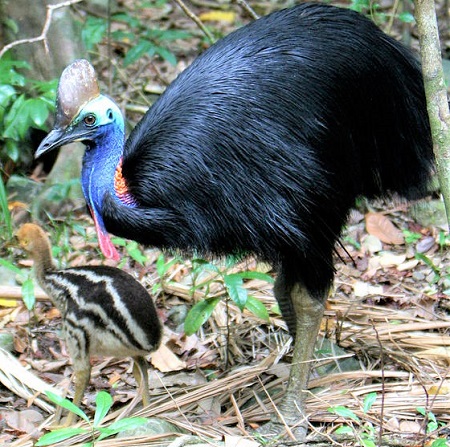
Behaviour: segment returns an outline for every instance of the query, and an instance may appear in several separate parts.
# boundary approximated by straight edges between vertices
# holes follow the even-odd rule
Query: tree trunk
[[[48,52],[43,42],[30,43],[18,45],[12,49],[15,59],[27,61],[32,68],[32,79],[49,80],[58,78],[65,67],[75,59],[84,55],[85,51],[80,38],[81,33],[79,27],[74,19],[74,15],[69,6],[54,10],[47,40]],[[46,17],[46,5],[51,4],[57,4],[57,1],[41,0],[16,0],[12,1],[3,1],[1,5],[2,17],[8,17],[15,27],[3,25],[0,38],[4,38],[3,44],[9,43],[19,39],[38,37],[42,32]],[[46,181],[45,190],[57,184],[65,183],[80,176],[83,147],[80,143],[75,143],[61,149],[57,159]],[[62,205],[45,198],[51,196],[44,190],[38,202],[38,206],[32,206],[35,211],[44,207],[53,214],[57,214]],[[83,196],[79,186],[70,188],[69,199],[79,199]],[[13,33],[13,27],[17,32]]]
[[[450,114],[446,88],[443,75],[442,60],[436,15],[434,0],[415,0],[415,16],[418,28],[421,58],[428,112],[430,121],[434,151],[436,159],[438,175],[441,191],[443,195],[448,221],[450,226]]]

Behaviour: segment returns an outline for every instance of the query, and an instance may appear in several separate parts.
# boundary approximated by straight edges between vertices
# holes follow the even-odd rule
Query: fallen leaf
[[[222,22],[233,23],[235,20],[236,14],[232,11],[211,11],[200,14],[199,17],[202,21],[217,21]]]
[[[381,295],[383,292],[383,287],[381,286],[374,286],[368,283],[367,283],[360,281],[355,281],[352,285],[354,292],[355,296],[358,297],[365,297],[369,295]]]
[[[448,383],[444,382],[443,384],[437,384],[433,385],[428,389],[428,393],[431,395],[446,395],[450,393],[450,387]]]
[[[369,234],[362,238],[361,244],[361,248],[364,253],[376,253],[382,250],[382,244],[381,240],[377,237]]]
[[[416,267],[419,262],[417,259],[412,259],[412,260],[404,262],[396,266],[398,271],[402,271],[411,270]]]
[[[238,436],[226,435],[225,438],[225,447],[256,447],[262,444],[260,444],[260,443],[244,437]]]
[[[389,267],[398,266],[404,263],[406,259],[406,255],[403,254],[399,255],[390,252],[386,252],[382,254],[381,254],[379,258],[379,260],[380,266],[385,268]]]
[[[165,344],[161,344],[158,350],[152,353],[150,361],[153,366],[161,372],[165,372],[178,371],[186,368],[186,363],[178,358]]]
[[[421,433],[422,431],[422,425],[414,421],[410,421],[404,420],[400,422],[399,427],[400,431],[404,433],[410,434],[417,433]]]
[[[371,235],[375,236],[385,243],[390,244],[401,245],[405,243],[403,234],[391,221],[388,217],[382,214],[378,213],[367,213],[365,217],[366,227],[367,232]]]
[[[33,410],[24,410],[22,411],[8,411],[3,413],[4,418],[9,427],[13,428],[15,430],[26,433],[31,433],[35,431],[38,425],[43,422],[44,418],[40,412]]]

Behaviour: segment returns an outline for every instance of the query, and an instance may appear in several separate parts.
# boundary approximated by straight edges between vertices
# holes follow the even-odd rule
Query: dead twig
[[[194,12],[190,10],[186,4],[181,0],[174,0],[181,8],[186,15],[191,19],[193,20],[206,36],[212,45],[216,41],[210,32],[200,19]]]
[[[246,0],[235,0],[235,4],[236,3],[241,7],[255,20],[256,20],[260,17],[248,3]]]
[[[53,12],[58,9],[65,7],[70,6],[74,4],[79,3],[84,0],[70,0],[54,5],[47,5],[47,9],[46,18],[40,35],[36,37],[32,38],[27,38],[14,41],[4,46],[0,51],[0,58],[8,51],[13,48],[17,46],[22,44],[33,43],[43,41],[46,51],[48,52],[47,36],[52,20]]]

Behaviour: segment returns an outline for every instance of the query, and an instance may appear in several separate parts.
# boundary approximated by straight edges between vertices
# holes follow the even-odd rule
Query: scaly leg
[[[135,378],[138,385],[138,388],[142,394],[142,399],[144,408],[150,404],[150,396],[148,388],[148,364],[145,358],[141,356],[133,357],[133,374]]]
[[[75,379],[75,392],[73,400],[73,404],[79,407],[81,403],[85,391],[89,383],[90,378],[91,368],[89,357],[82,358],[73,358],[74,369]],[[74,424],[76,420],[76,415],[70,411],[64,424],[64,426],[70,426]]]
[[[324,304],[311,296],[306,287],[299,283],[295,283],[288,288],[282,278],[275,287],[275,292],[283,312],[283,302],[285,306],[285,317],[291,331],[295,333],[295,342],[290,376],[287,391],[279,407],[284,423],[274,416],[273,420],[259,429],[262,435],[274,435],[286,433],[285,423],[289,426],[294,437],[299,441],[304,440],[307,430],[307,421],[304,402],[306,398],[306,392],[310,370],[310,361],[313,357],[314,349],[324,310]],[[286,316],[286,310],[295,314]]]

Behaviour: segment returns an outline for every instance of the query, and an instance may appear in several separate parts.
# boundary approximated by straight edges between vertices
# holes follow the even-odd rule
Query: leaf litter
[[[443,272],[449,264],[448,247],[435,251],[437,236],[433,229],[421,228],[421,239],[433,237],[435,244],[428,243],[428,264],[414,257],[416,249],[409,244],[390,244],[382,241],[382,250],[373,253],[362,245],[345,243],[345,250],[337,248],[335,287],[328,301],[309,388],[311,392],[307,404],[310,422],[314,427],[311,436],[330,435],[340,426],[349,422],[327,409],[344,405],[362,421],[381,427],[386,436],[418,441],[425,436],[424,418],[416,409],[424,406],[444,424],[449,422],[448,402],[450,390],[450,351],[448,297],[443,291],[443,277],[436,278],[436,269]],[[166,326],[162,347],[150,358],[150,385],[152,404],[143,410],[136,401],[136,390],[129,359],[96,359],[82,408],[89,413],[93,411],[96,393],[106,389],[114,398],[114,412],[108,416],[109,422],[130,415],[162,418],[185,432],[211,440],[220,440],[229,437],[252,439],[252,430],[267,421],[282,397],[289,373],[292,343],[282,317],[273,311],[276,306],[271,283],[256,279],[243,281],[248,293],[262,302],[269,311],[270,323],[260,319],[226,299],[226,285],[217,279],[208,287],[192,289],[192,262],[175,258],[162,283],[156,271],[155,260],[161,254],[155,250],[144,250],[150,262],[140,267],[128,259],[123,268],[130,271],[145,269],[142,280],[150,292],[158,284],[156,296],[160,315]],[[0,325],[15,335],[15,355],[0,351],[5,358],[0,361],[1,403],[7,409],[0,412],[3,431],[0,441],[15,447],[30,445],[51,423],[54,407],[42,392],[47,388],[71,395],[73,388],[71,362],[59,337],[60,316],[42,294],[31,314],[18,299],[15,307],[2,308]],[[210,296],[222,298],[210,318],[195,335],[187,336],[182,331],[182,317],[196,302]],[[359,241],[368,234],[364,221],[348,226],[344,240]],[[161,435],[154,434],[127,441],[126,445],[161,445]],[[383,215],[402,229],[412,224],[403,212]],[[232,266],[232,272],[257,270],[261,266],[252,259]],[[92,250],[73,256],[74,262],[98,263]],[[362,402],[367,393],[377,393],[369,413],[362,412]],[[87,440],[80,436],[67,441],[64,445],[77,445]],[[122,437],[120,441],[109,440],[107,445],[125,445]],[[214,273],[203,272],[204,284]]]

